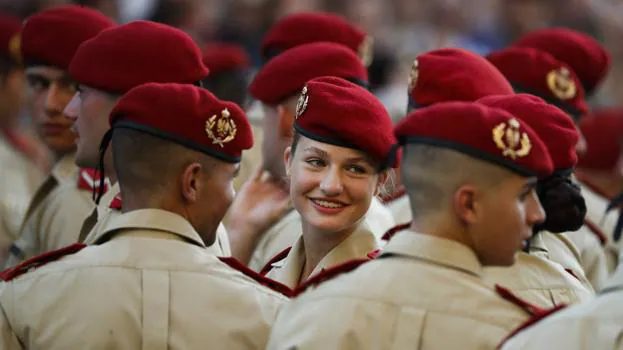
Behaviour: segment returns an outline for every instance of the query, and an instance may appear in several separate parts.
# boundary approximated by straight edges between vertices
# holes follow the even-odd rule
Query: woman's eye
[[[364,174],[366,173],[366,169],[364,167],[357,165],[351,165],[347,167],[347,170],[350,172],[358,174]]]
[[[323,161],[320,159],[309,159],[305,161],[307,162],[306,163],[314,167],[321,167],[325,165],[324,161]]]
[[[49,87],[49,82],[43,79],[37,78],[29,78],[28,81],[29,86],[33,89],[38,91],[46,89]]]

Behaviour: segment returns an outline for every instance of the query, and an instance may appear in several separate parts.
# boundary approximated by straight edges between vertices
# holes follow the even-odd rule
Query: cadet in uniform
[[[380,238],[371,230],[364,217],[368,213],[374,197],[379,193],[390,175],[388,168],[396,167],[397,163],[387,164],[391,147],[396,143],[392,131],[392,121],[384,107],[376,97],[360,86],[337,77],[320,77],[307,82],[297,103],[292,144],[285,152],[286,171],[290,185],[290,197],[300,217],[299,237],[293,245],[275,257],[261,272],[293,289],[324,270],[354,259],[364,259],[380,248]],[[369,136],[373,129],[374,137]]]
[[[343,45],[325,42],[301,45],[286,51],[269,61],[256,75],[249,88],[251,95],[263,103],[265,112],[263,153],[264,167],[273,179],[285,179],[285,167],[283,155],[286,148],[292,144],[293,129],[296,113],[297,99],[306,82],[311,79],[323,76],[340,77],[363,86],[367,84],[367,72],[360,60],[353,52]],[[229,214],[229,230],[234,248],[235,256],[240,260],[246,262],[250,259],[249,266],[254,270],[259,271],[276,255],[295,243],[301,232],[301,218],[298,212],[292,211],[284,215],[273,225],[266,218],[262,218],[261,223],[250,224],[244,211],[238,211],[234,203]],[[365,218],[367,227],[379,238],[395,224],[391,215],[380,203],[377,199],[373,199],[370,209]],[[244,201],[250,194],[243,187],[235,202]],[[338,118],[348,116],[334,116]]]
[[[79,89],[66,109],[67,116],[74,121],[79,135],[76,163],[81,166],[98,167],[100,160],[99,146],[109,127],[108,116],[112,108],[121,95],[134,87],[147,82],[171,82],[191,84],[197,84],[208,75],[208,69],[202,63],[200,50],[187,34],[173,27],[149,21],[137,21],[106,30],[96,37],[86,42],[79,48],[71,62],[69,70],[79,85]],[[104,229],[107,216],[118,212],[118,208],[110,208],[112,201],[119,194],[118,186],[113,186],[109,192],[101,199],[100,204],[85,221],[80,231],[80,237],[76,236],[76,241],[92,242],[86,238],[91,229]],[[117,178],[110,151],[103,156],[103,165],[107,176],[115,183]],[[219,231],[217,243],[222,255],[229,255],[229,246],[226,233],[222,227]]]
[[[133,89],[121,98],[111,113],[112,147],[123,203],[123,214],[113,217],[105,230],[96,234],[92,247],[78,243],[36,258],[2,274],[6,281],[0,289],[0,349],[70,349],[93,348],[136,349],[201,349],[207,346],[224,349],[265,349],[270,327],[285,297],[264,287],[228,265],[233,263],[225,258],[219,258],[208,248],[215,240],[217,228],[234,195],[232,183],[242,151],[252,146],[252,133],[243,111],[235,103],[219,100],[206,90],[187,84],[166,84],[150,83]],[[46,261],[62,258],[43,266]]]
[[[512,267],[486,269],[486,280],[492,285],[498,284],[510,289],[513,293],[534,304],[547,308],[565,304],[567,305],[592,300],[594,295],[591,285],[582,276],[577,276],[566,271],[564,267],[549,259],[550,251],[541,236],[544,231],[555,234],[575,230],[582,226],[585,213],[585,205],[578,186],[571,182],[570,177],[577,162],[576,146],[579,139],[578,133],[572,119],[560,109],[535,96],[526,94],[504,96],[490,96],[476,101],[487,106],[504,109],[529,125],[540,136],[550,153],[555,170],[549,178],[539,179],[537,194],[546,214],[546,221],[535,226],[527,247],[518,254],[516,263]]]
[[[518,93],[528,93],[539,97],[559,108],[575,120],[579,119],[589,111],[584,98],[584,91],[579,79],[567,65],[545,52],[529,48],[510,47],[506,49],[488,54],[487,59],[495,65],[506,77]],[[539,234],[548,250],[550,259],[560,264],[565,268],[571,270],[588,288],[592,288],[589,284],[582,264],[580,252],[566,234],[579,229],[572,225],[566,232],[554,234],[545,230]],[[572,178],[564,181],[574,182]],[[595,239],[595,245],[600,245]],[[586,210],[585,204],[582,210]]]
[[[19,47],[21,24],[19,19],[8,16],[0,16],[0,165],[0,263],[6,260],[10,245],[18,236],[19,227],[26,213],[28,204],[44,177],[43,173],[30,158],[28,150],[18,130],[19,115],[23,98],[24,78],[24,71]]]
[[[623,349],[623,307],[623,265],[620,264],[611,278],[606,284],[595,300],[563,310],[525,330],[518,330],[518,334],[506,342],[500,349],[506,350],[525,349],[536,350],[563,349],[567,350],[594,349]]]
[[[461,101],[472,102],[482,97],[493,95],[509,95],[514,93],[512,88],[503,75],[484,58],[466,50],[453,48],[434,50],[421,54],[415,59],[410,73],[408,90],[409,96],[407,111],[432,105],[439,102]],[[411,210],[406,192],[398,179],[396,183],[396,188],[390,195],[383,198],[383,202],[392,213],[397,224],[403,224],[411,222]]]
[[[505,111],[467,102],[443,102],[411,113],[395,129],[395,134],[401,144],[406,144],[401,165],[401,176],[411,202],[414,220],[410,230],[399,232],[384,248],[379,257],[302,295],[285,306],[279,315],[270,336],[268,349],[305,349],[328,348],[351,349],[401,349],[405,348],[432,349],[494,349],[506,334],[530,317],[528,312],[497,295],[482,280],[484,266],[508,266],[513,264],[516,251],[520,249],[523,241],[531,236],[533,226],[545,219],[534,189],[537,175],[547,176],[554,170],[547,149],[534,131]],[[503,134],[494,133],[502,128]]]
[[[76,147],[75,143],[76,137],[71,121],[64,115],[63,111],[75,92],[75,84],[68,72],[70,62],[80,44],[96,35],[104,29],[114,26],[114,22],[97,11],[77,6],[65,6],[44,11],[31,16],[25,23],[22,34],[21,48],[26,65],[26,74],[34,107],[33,114],[36,126],[43,141],[53,152],[56,162],[51,172],[38,189],[30,204],[18,238],[10,248],[10,255],[4,267],[11,267],[26,259],[54,249],[76,242],[76,235],[84,220],[95,206],[91,195],[99,177],[94,169],[78,168],[74,163]]]

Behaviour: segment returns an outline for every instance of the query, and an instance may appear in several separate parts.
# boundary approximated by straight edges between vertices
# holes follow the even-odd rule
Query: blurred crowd
[[[586,32],[601,41],[612,53],[614,64],[606,82],[590,102],[593,107],[616,105],[623,97],[623,67],[618,64],[623,56],[623,50],[619,44],[623,34],[623,2],[610,0],[352,0],[73,0],[0,0],[2,10],[24,17],[49,6],[71,2],[96,8],[122,23],[136,19],[148,19],[168,24],[183,29],[199,42],[222,41],[240,44],[246,49],[255,68],[261,64],[259,52],[260,39],[275,20],[283,15],[299,11],[328,11],[341,14],[359,25],[374,37],[374,61],[369,73],[373,90],[395,117],[401,115],[407,98],[404,93],[411,62],[418,53],[441,47],[461,47],[483,54],[503,47],[524,33],[543,27],[562,26]]]

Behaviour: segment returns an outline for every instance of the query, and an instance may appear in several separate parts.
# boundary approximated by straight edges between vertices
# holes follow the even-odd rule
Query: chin
[[[351,221],[336,217],[325,217],[314,215],[314,217],[309,217],[303,218],[307,223],[308,225],[312,227],[316,230],[324,233],[331,234],[341,232],[350,228],[354,226],[354,223]]]

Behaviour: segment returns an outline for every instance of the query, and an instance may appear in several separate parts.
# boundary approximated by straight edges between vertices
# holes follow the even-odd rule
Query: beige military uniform
[[[353,233],[338,245],[331,250],[317,265],[309,276],[311,278],[326,269],[350,260],[366,258],[368,254],[380,249],[380,240],[364,225],[360,225]],[[271,269],[267,276],[293,289],[302,283],[300,280],[305,264],[305,250],[303,237],[301,236],[292,247],[285,258],[272,264]]]
[[[0,131],[0,267],[7,258],[10,246],[19,236],[19,230],[28,208],[29,204],[37,189],[45,178],[45,174],[36,167],[35,163],[11,145],[6,137]]]
[[[27,259],[51,250],[54,250],[78,241],[78,234],[83,221],[95,206],[92,197],[93,188],[97,185],[87,172],[82,172],[74,163],[74,154],[72,153],[61,158],[55,165],[51,173],[39,189],[31,202],[18,239],[11,246],[10,255],[5,264],[5,268],[14,266]],[[84,182],[89,183],[90,189],[83,189],[78,187],[78,177],[82,177]]]
[[[548,259],[550,253],[542,237],[540,233],[531,240],[531,253],[519,252],[516,257],[515,265],[508,267],[485,267],[485,281],[491,286],[500,285],[510,290],[513,294],[530,303],[543,308],[551,308],[563,304],[569,305],[592,300],[595,294],[589,283],[587,287],[576,277],[559,264]]]
[[[120,210],[111,206],[116,197],[120,201],[120,189],[117,182],[101,197],[100,204],[95,207],[90,215],[83,222],[81,232],[89,232],[81,241],[86,244],[94,244],[96,238],[100,236],[102,232],[108,229],[109,222],[114,218],[122,214]],[[209,248],[213,249],[216,255],[223,257],[231,256],[231,251],[228,234],[222,222],[217,230],[215,243]]]
[[[617,271],[597,298],[591,302],[569,308],[549,317],[530,328],[522,331],[516,336],[510,339],[501,349],[508,350],[522,349],[538,350],[563,349],[567,350],[610,349],[623,349],[623,266],[620,265]]]
[[[295,244],[296,240],[300,237],[302,224],[300,215],[293,209],[262,235],[250,259],[249,266],[252,270],[259,271],[275,256],[287,248]],[[396,226],[390,211],[382,205],[378,199],[374,198],[366,215],[363,222],[372,233],[380,239],[386,231]]]
[[[149,350],[218,348],[223,349],[263,349],[266,345],[270,328],[280,305],[287,299],[264,287],[220,261],[212,251],[206,248],[198,234],[188,222],[179,215],[161,210],[148,209],[129,212],[110,219],[108,228],[94,239],[94,245],[18,277],[0,287],[0,349],[142,349]]]
[[[381,256],[359,267],[354,271],[327,282],[307,292],[284,307],[280,313],[270,336],[269,349],[449,349],[493,349],[512,330],[529,317],[524,310],[504,300],[484,284],[481,278],[484,272],[474,252],[465,246],[456,242],[408,231],[401,231],[386,245]]]
[[[601,242],[588,226],[584,224],[578,231],[565,233],[569,240],[573,242],[580,254],[580,262],[587,278],[593,287],[594,290],[598,291],[602,289],[610,274],[609,269],[609,261],[606,255],[606,251]]]
[[[623,246],[623,240],[619,242],[614,242],[613,235],[619,214],[619,210],[613,210],[606,212],[608,204],[607,200],[602,197],[587,186],[582,185],[582,194],[585,200],[587,208],[586,219],[590,221],[601,229],[601,231],[605,236],[606,242],[601,248],[606,257],[607,269],[611,274],[618,264],[618,259]],[[602,252],[594,252],[597,247],[594,240],[588,240],[583,236],[588,233],[594,236],[596,235],[586,228],[572,233],[568,233],[568,237],[575,243],[582,257],[589,256],[583,260],[590,262],[599,262],[601,258],[593,256]]]

